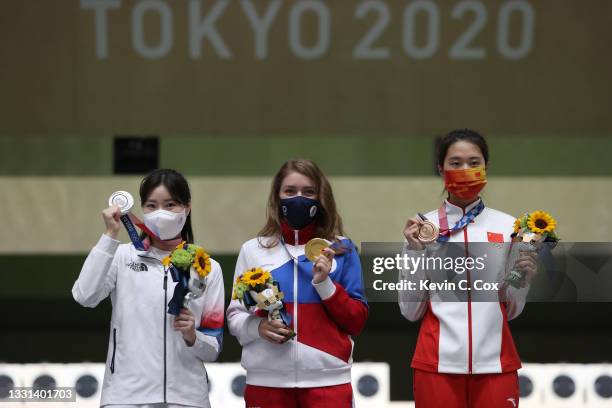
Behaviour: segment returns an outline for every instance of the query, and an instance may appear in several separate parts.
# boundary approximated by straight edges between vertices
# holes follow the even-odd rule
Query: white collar
[[[465,208],[465,213],[463,208],[455,205],[451,203],[446,198],[444,204],[445,204],[447,216],[455,216],[462,217],[466,213],[481,203],[483,199],[479,198]]]
[[[156,259],[160,261],[168,255],[169,255],[171,251],[159,249],[151,245],[149,249],[144,251],[136,250],[137,254],[140,256],[148,257]]]

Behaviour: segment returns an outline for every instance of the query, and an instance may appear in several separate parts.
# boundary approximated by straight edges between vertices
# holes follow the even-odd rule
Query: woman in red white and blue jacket
[[[235,278],[252,268],[259,267],[270,272],[284,294],[284,304],[291,321],[288,326],[280,322],[268,320],[263,313],[247,307],[237,300],[232,300],[227,311],[227,317],[230,333],[235,336],[243,347],[241,363],[247,372],[245,399],[246,407],[277,408],[306,407],[351,407],[353,403],[350,372],[352,361],[353,339],[364,327],[368,314],[368,308],[364,294],[360,262],[355,244],[343,236],[342,220],[337,212],[331,187],[327,179],[315,163],[304,159],[286,161],[274,177],[267,207],[267,222],[256,238],[247,241],[241,248],[235,271]],[[333,243],[313,263],[306,258],[304,251],[306,242],[317,236]]]

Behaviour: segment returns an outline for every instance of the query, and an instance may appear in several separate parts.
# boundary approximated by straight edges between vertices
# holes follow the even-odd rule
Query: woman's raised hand
[[[119,207],[115,205],[113,205],[102,211],[102,214],[106,228],[105,234],[114,239],[116,239],[118,234],[121,227],[121,223],[120,219],[121,213]]]

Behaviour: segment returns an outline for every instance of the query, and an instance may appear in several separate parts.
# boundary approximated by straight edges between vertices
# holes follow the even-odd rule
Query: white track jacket
[[[108,350],[100,405],[119,404],[146,404],[161,403],[178,404],[209,408],[208,379],[203,362],[215,361],[221,349],[224,308],[224,288],[220,265],[211,259],[211,269],[204,294],[190,303],[189,309],[196,318],[196,343],[191,347],[187,346],[181,334],[173,329],[173,315],[167,314],[167,305],[171,298],[176,284],[164,270],[161,259],[169,253],[152,248],[147,252],[138,251],[130,244],[122,244],[106,235],[102,235],[95,247],[90,252],[72,289],[73,298],[84,307],[96,307],[101,300],[110,295],[112,303],[112,312]]]

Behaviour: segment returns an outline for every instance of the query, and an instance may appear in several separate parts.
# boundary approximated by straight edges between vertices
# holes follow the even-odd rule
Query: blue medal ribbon
[[[450,235],[454,233],[463,229],[470,223],[483,211],[485,207],[484,203],[481,199],[479,203],[466,213],[463,216],[452,228],[448,229],[448,222],[446,216],[446,212],[445,205],[441,206],[438,212],[440,219],[439,221],[440,225],[440,234],[437,241],[443,243],[448,242],[450,238]],[[443,213],[443,217],[440,217],[440,213]]]

